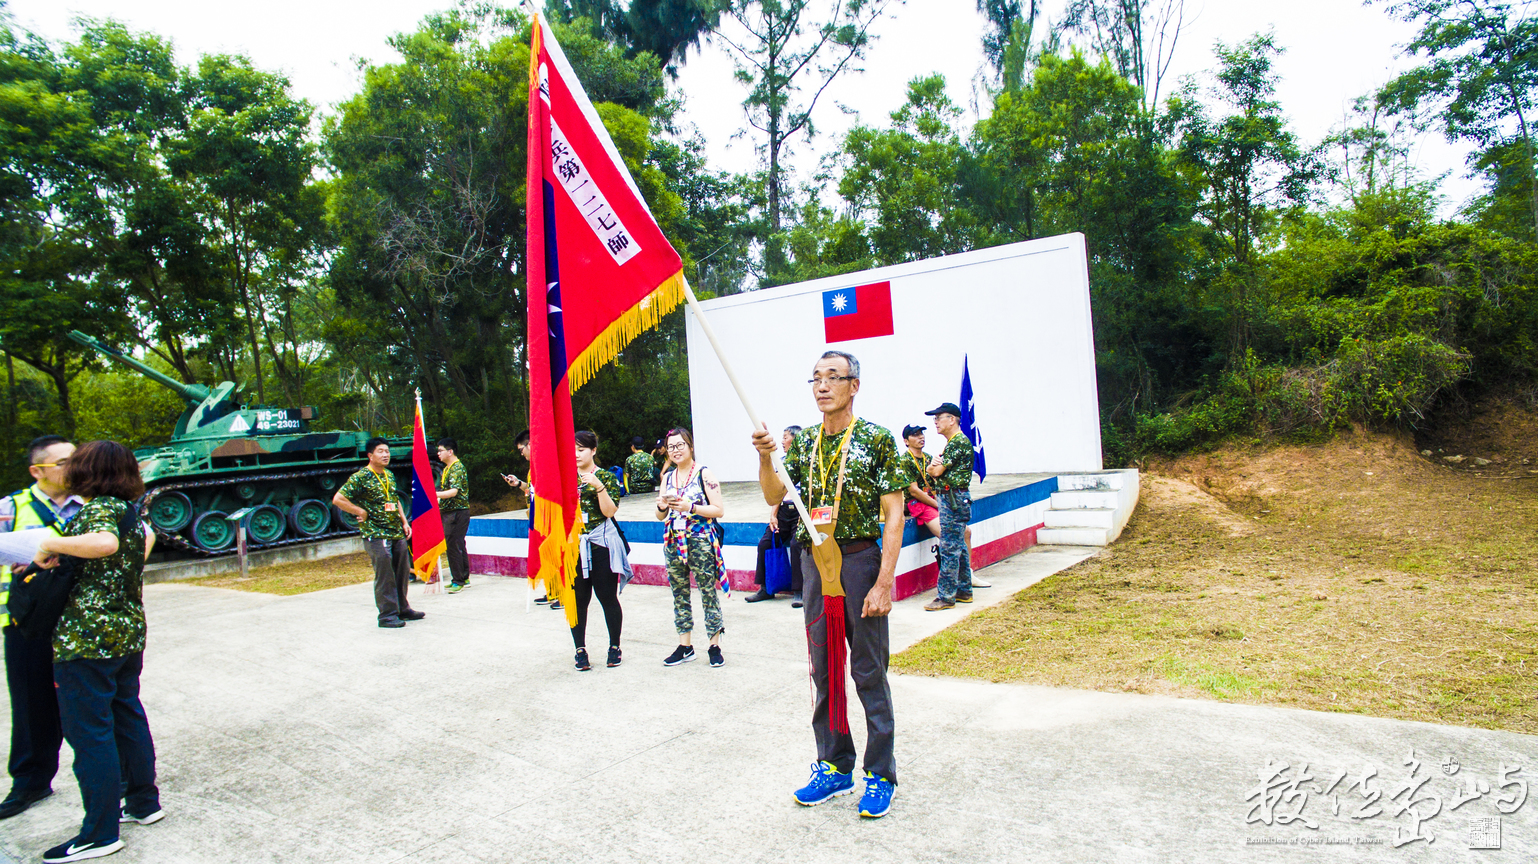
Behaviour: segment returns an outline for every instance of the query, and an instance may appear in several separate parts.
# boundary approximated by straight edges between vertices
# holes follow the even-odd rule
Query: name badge
[[[396,512],[397,508],[397,504],[394,502],[387,502],[385,505],[385,512]]]
[[[833,519],[831,507],[816,507],[810,509],[809,514],[814,525],[826,525],[831,524]]]

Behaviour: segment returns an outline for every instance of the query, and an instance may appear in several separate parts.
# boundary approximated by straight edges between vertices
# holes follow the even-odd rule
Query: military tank
[[[349,475],[367,463],[364,445],[370,434],[344,431],[312,432],[309,425],[320,416],[316,407],[284,408],[241,405],[236,395],[238,384],[226,381],[214,387],[179,382],[86,334],[71,330],[68,337],[176,392],[187,403],[166,445],[135,450],[146,489],[140,507],[159,537],[159,546],[202,557],[235,553],[236,531],[227,514],[246,507],[247,551],[270,548],[357,534],[356,519],[330,502]],[[396,488],[410,491],[411,437],[389,437]]]

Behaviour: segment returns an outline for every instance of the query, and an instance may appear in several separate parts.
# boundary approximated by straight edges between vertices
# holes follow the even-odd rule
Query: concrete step
[[[1045,514],[1045,528],[1088,528],[1109,529],[1113,527],[1116,513],[1116,509],[1089,509],[1048,510]]]
[[[1099,490],[1121,490],[1128,474],[1121,472],[1103,474],[1058,475],[1058,487],[1060,491]]]
[[[1090,546],[1107,546],[1109,541],[1109,530],[1104,528],[1040,528],[1037,533],[1038,544],[1049,545]]]
[[[1120,493],[1113,490],[1105,491],[1061,491],[1053,493],[1050,498],[1050,510],[1087,509],[1114,509],[1118,506]]]

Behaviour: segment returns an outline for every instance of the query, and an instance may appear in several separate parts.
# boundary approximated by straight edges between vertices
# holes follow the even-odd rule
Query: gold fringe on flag
[[[576,626],[576,614],[574,591],[580,548],[581,522],[575,521],[570,535],[562,536],[563,511],[560,504],[535,495],[533,529],[543,537],[538,549],[540,573],[529,573],[530,578],[540,578],[544,580],[547,596],[560,600],[570,627]],[[559,571],[549,562],[560,561]]]
[[[641,333],[659,325],[663,317],[678,307],[684,301],[684,278],[681,270],[670,277],[633,307],[622,314],[600,334],[589,345],[568,367],[570,388],[574,392],[594,377],[602,366],[616,358],[620,351]]]
[[[412,569],[419,579],[425,582],[430,581],[429,576],[436,566],[438,557],[446,552],[446,541],[437,544],[429,551],[415,558]]]

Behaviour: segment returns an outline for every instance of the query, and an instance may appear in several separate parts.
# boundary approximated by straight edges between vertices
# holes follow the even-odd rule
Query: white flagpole
[[[687,304],[693,312],[749,417],[755,431],[768,429],[758,416],[735,373],[702,308],[685,277],[683,286]],[[825,537],[814,525],[797,489],[786,473],[780,453],[778,448],[770,454],[774,471],[788,491],[792,501],[814,545],[820,545]]]

